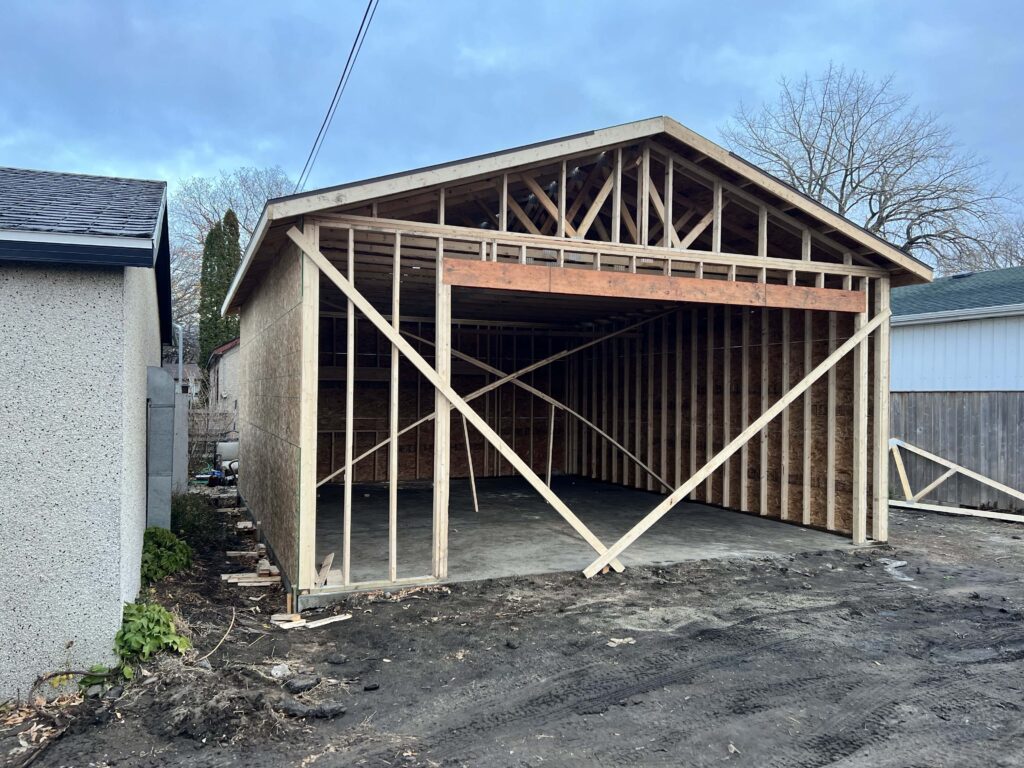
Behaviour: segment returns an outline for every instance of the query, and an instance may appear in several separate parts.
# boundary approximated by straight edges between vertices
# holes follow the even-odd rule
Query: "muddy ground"
[[[275,630],[266,619],[281,607],[280,593],[225,587],[216,580],[226,563],[216,551],[207,552],[191,572],[160,585],[159,599],[176,606],[190,627],[197,651],[185,660],[164,658],[117,700],[87,701],[66,716],[64,735],[33,756],[39,766],[466,766],[657,765],[718,766],[1024,766],[1024,599],[1021,524],[892,511],[892,538],[897,547],[809,554],[770,560],[691,562],[667,568],[638,568],[586,582],[578,573],[487,581],[389,596],[379,594],[353,599],[338,607],[354,618],[313,630]],[[345,706],[334,718],[296,718],[294,704]],[[294,696],[283,690],[284,681],[302,673],[321,678],[313,690]],[[204,668],[194,662],[223,638],[234,609],[234,627]],[[276,680],[271,670],[284,663],[290,671]]]

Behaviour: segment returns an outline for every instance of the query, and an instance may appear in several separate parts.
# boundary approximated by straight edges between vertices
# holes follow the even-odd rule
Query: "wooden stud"
[[[769,331],[770,315],[768,311],[762,310],[760,314],[761,324],[760,367],[760,391],[761,411],[765,412],[769,405],[769,355],[770,335]],[[760,433],[759,448],[759,515],[768,517],[768,484],[769,432],[767,428]]]
[[[561,238],[566,236],[567,231],[571,228],[570,223],[566,221],[567,167],[567,162],[563,160],[560,166],[558,208],[558,223],[557,236]]]
[[[639,185],[640,199],[637,212],[640,238],[639,243],[645,246],[649,244],[649,225],[650,189],[651,185],[650,174],[650,143],[645,143],[642,151],[640,172],[641,176]]]
[[[399,480],[398,447],[399,413],[399,352],[392,343],[391,350],[389,394],[389,435],[390,439],[388,464],[389,482],[388,490],[389,506],[389,580],[394,581],[397,577],[398,484]],[[400,332],[401,244],[401,233],[395,234],[392,280],[392,326],[396,332]]]
[[[663,318],[661,332],[661,349],[659,375],[661,384],[660,395],[660,477],[666,477],[668,472],[667,454],[668,424],[668,385],[669,381],[668,354],[669,318],[666,314]]]
[[[721,183],[716,181],[713,186],[713,215],[712,246],[711,250],[716,253],[720,253],[722,249],[722,214],[723,210],[722,191],[722,187]]]
[[[696,309],[692,309],[690,313],[689,346],[690,355],[689,378],[689,422],[690,426],[689,447],[689,472],[691,476],[697,471],[697,436],[698,414],[697,400],[698,354],[698,315]]]
[[[645,458],[648,464],[654,465],[654,441],[655,437],[654,420],[654,393],[655,371],[655,325],[648,330],[647,349],[647,385],[646,389],[647,411],[645,429],[647,437]],[[648,491],[654,490],[653,480],[648,476],[646,487]]]
[[[447,577],[447,550],[450,485],[450,447],[451,403],[444,390],[451,387],[451,287],[444,282],[441,268],[444,252],[444,238],[437,238],[437,264],[435,298],[435,366],[436,376],[442,387],[435,386],[434,422],[433,497],[433,552],[432,565],[435,578],[442,579]],[[398,334],[394,334],[395,340],[403,338]]]
[[[887,450],[890,425],[890,324],[883,324],[874,338],[874,443],[873,454],[874,460],[873,477],[874,499],[872,522],[872,538],[876,541],[884,542],[888,540],[888,514],[889,484],[888,471],[889,467]],[[890,278],[880,278],[875,281],[875,313],[890,310]]]
[[[502,174],[500,191],[499,228],[502,233],[508,231],[508,220],[507,216],[508,208],[508,174]],[[495,246],[494,253],[494,258],[497,259],[497,249]]]
[[[715,321],[715,310],[714,306],[709,306],[707,313],[706,345],[705,380],[705,455],[706,459],[713,455],[714,443],[714,377],[715,359],[714,355]],[[714,502],[712,479],[710,473],[706,479],[704,491],[704,500],[708,502]]]
[[[836,421],[837,399],[837,375],[834,369],[829,371],[827,385],[826,470],[826,529],[831,530],[836,530],[836,504],[835,500],[836,482]],[[837,316],[835,312],[828,312],[828,350],[830,354],[837,348]]]
[[[613,243],[619,243],[621,239],[620,235],[621,231],[622,217],[622,169],[623,163],[622,148],[615,149],[614,168],[612,175],[613,181],[612,226],[611,238]]]
[[[741,322],[741,350],[740,423],[741,431],[747,428],[749,420],[749,407],[750,363],[749,359],[750,337],[750,310],[743,310]],[[740,451],[740,510],[749,512],[749,444],[745,443]]]
[[[611,400],[611,420],[608,430],[614,438],[618,438],[620,381],[619,382],[622,336],[612,342],[611,354],[612,352],[610,382],[612,395]],[[619,483],[619,462],[617,457],[613,455],[610,476],[611,482]]]
[[[317,510],[315,485],[317,466],[317,411],[319,376],[319,344],[320,274],[315,264],[300,251],[299,257],[302,261],[301,350],[301,390],[299,418],[300,446],[299,491],[299,559],[296,581],[299,589],[309,589],[316,570],[316,530]],[[304,227],[314,244],[319,242],[319,226],[308,222]]]
[[[814,431],[812,422],[813,408],[813,390],[809,388],[803,396],[802,445],[802,492],[801,496],[802,508],[801,520],[803,525],[807,526],[811,525],[811,499],[812,447],[814,436]],[[813,311],[804,311],[804,345],[803,372],[811,370],[813,362]]]
[[[346,323],[345,441],[345,466],[343,496],[343,535],[342,558],[342,577],[343,585],[348,585],[351,580],[351,534],[354,431],[354,394],[356,349],[355,324],[355,308],[353,302],[350,298],[347,302]],[[347,252],[347,280],[354,285],[355,254],[354,231],[351,227],[348,231]],[[313,253],[306,253],[313,259]],[[301,249],[303,243],[297,242]]]
[[[663,247],[671,247],[678,243],[677,231],[673,224],[674,180],[673,176],[674,162],[669,158],[665,158],[665,176],[664,185],[665,189],[663,239]],[[666,262],[667,273],[671,275],[671,262]]]
[[[728,443],[731,429],[731,309],[728,305],[722,308],[723,320],[723,375],[722,398],[722,421],[723,429],[722,438],[723,444]],[[731,474],[730,460],[726,460],[722,469],[722,506],[730,508]]]
[[[758,209],[758,256],[763,259],[768,259],[768,209],[761,205]],[[764,283],[763,278],[760,282]]]
[[[682,439],[683,419],[682,396],[683,356],[682,337],[683,333],[682,310],[675,311],[674,361],[675,359],[674,433],[675,485],[678,486],[682,481]]]
[[[643,349],[647,344],[648,334],[637,335],[636,348],[633,359],[633,449],[639,455],[640,449],[641,421],[640,417],[641,399],[641,385],[643,377]],[[637,475],[636,487],[643,487],[643,480]],[[643,457],[649,462],[650,456]]]
[[[734,439],[706,462],[700,470],[661,502],[628,532],[583,570],[585,577],[591,578],[603,569],[614,558],[620,555],[634,542],[693,489],[715,471],[746,442],[760,431],[820,378],[844,356],[860,344],[883,322],[887,322],[891,313],[886,312],[877,316],[860,328],[831,355],[790,389]]]
[[[868,368],[867,364],[868,342],[866,337],[862,337],[861,342],[856,345],[853,357],[853,456],[852,479],[852,539],[855,545],[865,543],[867,536],[866,524],[868,503],[867,490],[868,441],[867,428],[868,406]],[[865,326],[867,319],[867,311],[854,316],[854,337]],[[866,292],[867,286],[867,278],[859,278],[860,289]]]
[[[780,453],[780,520],[789,520],[789,472],[790,450],[790,413],[788,409],[780,413],[780,440],[781,444]],[[781,391],[787,391],[790,384],[790,355],[791,321],[789,309],[783,309],[782,314],[781,359]]]

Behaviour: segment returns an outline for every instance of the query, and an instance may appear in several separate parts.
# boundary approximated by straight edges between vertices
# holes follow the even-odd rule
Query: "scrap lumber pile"
[[[339,614],[318,619],[304,619],[301,614],[293,613],[282,613],[272,615],[271,620],[279,629],[306,628],[315,628],[337,622],[348,620],[352,618],[352,613]]]
[[[241,586],[256,587],[269,586],[281,583],[280,571],[277,566],[272,565],[267,558],[263,557],[258,561],[254,572],[232,573],[225,573],[221,575],[222,581]]]

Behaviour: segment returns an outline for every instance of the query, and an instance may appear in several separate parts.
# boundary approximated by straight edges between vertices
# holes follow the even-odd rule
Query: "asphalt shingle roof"
[[[106,177],[0,167],[0,230],[125,237],[152,238],[159,223],[161,203],[166,189],[166,182]]]
[[[1024,266],[983,272],[969,273],[940,278],[929,284],[907,286],[894,289],[892,293],[892,310],[894,315],[911,315],[965,309],[983,308],[1024,303]]]

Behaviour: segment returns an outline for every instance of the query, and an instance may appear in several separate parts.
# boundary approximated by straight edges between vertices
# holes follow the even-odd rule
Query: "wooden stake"
[[[462,422],[467,454],[467,460],[474,512],[479,514],[479,506],[473,463],[472,448],[469,436],[468,427],[465,417],[463,415]]]

